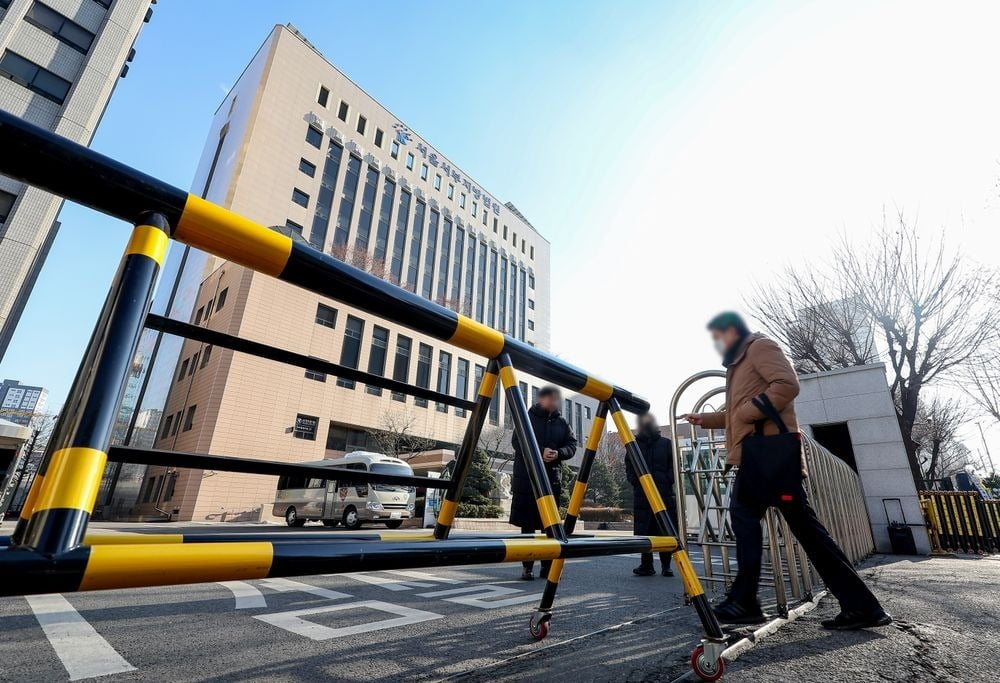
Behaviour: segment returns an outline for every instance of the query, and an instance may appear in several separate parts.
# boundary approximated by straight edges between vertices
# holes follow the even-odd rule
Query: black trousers
[[[780,504],[778,509],[830,591],[836,596],[844,610],[869,613],[882,608],[878,601],[855,570],[851,563],[824,526],[808,503],[804,485],[798,500]],[[731,520],[736,537],[738,573],[729,593],[731,599],[744,606],[751,607],[757,604],[757,595],[761,571],[763,536],[761,522],[767,509],[765,505],[743,503],[739,499],[739,477],[737,476],[730,507]]]
[[[633,531],[634,535],[662,535],[651,508],[644,506],[634,506],[634,514]],[[676,502],[674,496],[664,496],[664,500],[667,507],[667,513],[676,531],[678,525]],[[653,553],[641,553],[641,566],[648,567],[653,567]],[[664,569],[669,568],[671,560],[671,553],[660,552],[661,563]],[[645,496],[644,492],[636,486],[635,496]]]
[[[548,568],[552,565],[552,560],[544,560],[540,562],[543,572],[547,574]],[[520,530],[522,534],[534,534],[537,530],[533,528],[522,526]],[[523,561],[522,565],[524,569],[530,571],[533,569],[534,561]]]

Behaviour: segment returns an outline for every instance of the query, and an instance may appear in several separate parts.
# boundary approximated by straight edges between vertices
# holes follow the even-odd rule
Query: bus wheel
[[[399,529],[402,524],[402,520],[392,520],[385,522],[387,529]]]
[[[350,530],[358,530],[361,526],[361,521],[356,509],[352,506],[346,509],[343,514],[342,523],[344,527]]]
[[[301,527],[305,524],[305,520],[298,517],[295,507],[290,507],[286,510],[285,519],[287,526],[292,527]]]

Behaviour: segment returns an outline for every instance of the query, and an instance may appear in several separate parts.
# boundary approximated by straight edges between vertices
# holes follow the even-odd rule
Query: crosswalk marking
[[[62,595],[58,594],[31,595],[25,598],[49,641],[66,670],[71,681],[131,671],[136,669],[117,652],[72,606]]]
[[[254,586],[246,582],[240,581],[227,581],[218,583],[232,592],[234,596],[236,609],[241,609],[262,608],[267,606],[263,594]]]
[[[336,600],[353,597],[348,594],[315,586],[301,582],[283,578],[268,578],[261,579],[259,583],[263,586],[277,592],[302,592],[318,596],[327,599]]]
[[[372,585],[377,585],[392,591],[405,591],[414,588],[428,588],[433,587],[433,584],[424,582],[408,581],[373,574],[361,573],[353,573],[343,575],[355,580]]]
[[[270,614],[255,615],[254,618],[312,640],[321,641],[418,623],[443,618],[443,615],[375,600],[368,600],[313,608],[294,610]],[[397,616],[387,619],[335,628],[307,621],[304,616],[348,610],[355,610],[369,609],[388,613]]]
[[[386,573],[433,582],[447,584],[460,584],[465,582],[462,580],[439,576],[426,572],[410,570],[391,570]]]
[[[526,594],[523,590],[494,585],[479,585],[460,588],[427,592],[418,594],[419,597],[438,597],[453,603],[485,609],[493,609],[526,603],[539,601],[543,597],[541,593]],[[486,599],[504,595],[517,596],[498,600],[490,600]],[[455,597],[473,592],[473,595],[465,595],[461,597]]]

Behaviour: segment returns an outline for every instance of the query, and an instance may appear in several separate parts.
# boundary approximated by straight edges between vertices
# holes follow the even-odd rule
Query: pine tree
[[[610,507],[618,506],[621,499],[621,492],[619,486],[605,460],[597,457],[594,461],[590,476],[588,488],[595,502],[600,505]]]
[[[476,450],[462,493],[461,502],[476,505],[487,505],[491,503],[490,493],[497,488],[498,484],[496,477],[489,467],[487,454],[481,450]]]

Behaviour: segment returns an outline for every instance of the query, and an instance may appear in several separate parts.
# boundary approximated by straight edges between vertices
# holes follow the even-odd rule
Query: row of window
[[[185,377],[193,376],[197,369],[201,368],[205,368],[210,361],[213,349],[213,345],[207,345],[203,351],[196,352],[189,358],[183,359],[179,368],[176,380],[178,382],[182,381]]]
[[[186,432],[192,430],[196,411],[197,405],[191,405],[185,410],[180,410],[175,414],[167,415],[161,433],[161,438],[177,435],[178,431]]]
[[[87,55],[95,37],[94,34],[47,5],[36,0],[31,6],[25,15],[25,21],[51,35],[61,42],[82,53]]]
[[[147,480],[141,498],[142,503],[157,502],[161,501],[161,492],[163,503],[172,500],[175,490],[178,472],[170,472],[160,476],[154,476]]]
[[[210,299],[206,305],[198,308],[195,314],[193,324],[198,325],[210,318],[213,313],[221,310],[224,306],[227,300],[228,294],[228,287],[220,291],[216,298]]]
[[[68,81],[14,52],[8,49],[0,59],[0,76],[7,78],[40,95],[58,104],[63,104],[72,84]]]
[[[321,107],[327,108],[329,102],[330,90],[324,86],[320,85],[317,96],[317,102]],[[338,119],[346,123],[349,117],[350,107],[347,102],[341,100],[338,107],[337,114]],[[355,127],[356,132],[362,136],[366,135],[368,122],[366,117],[359,113],[356,120]],[[374,135],[374,143],[377,147],[382,148],[385,134],[381,128],[375,128]]]

